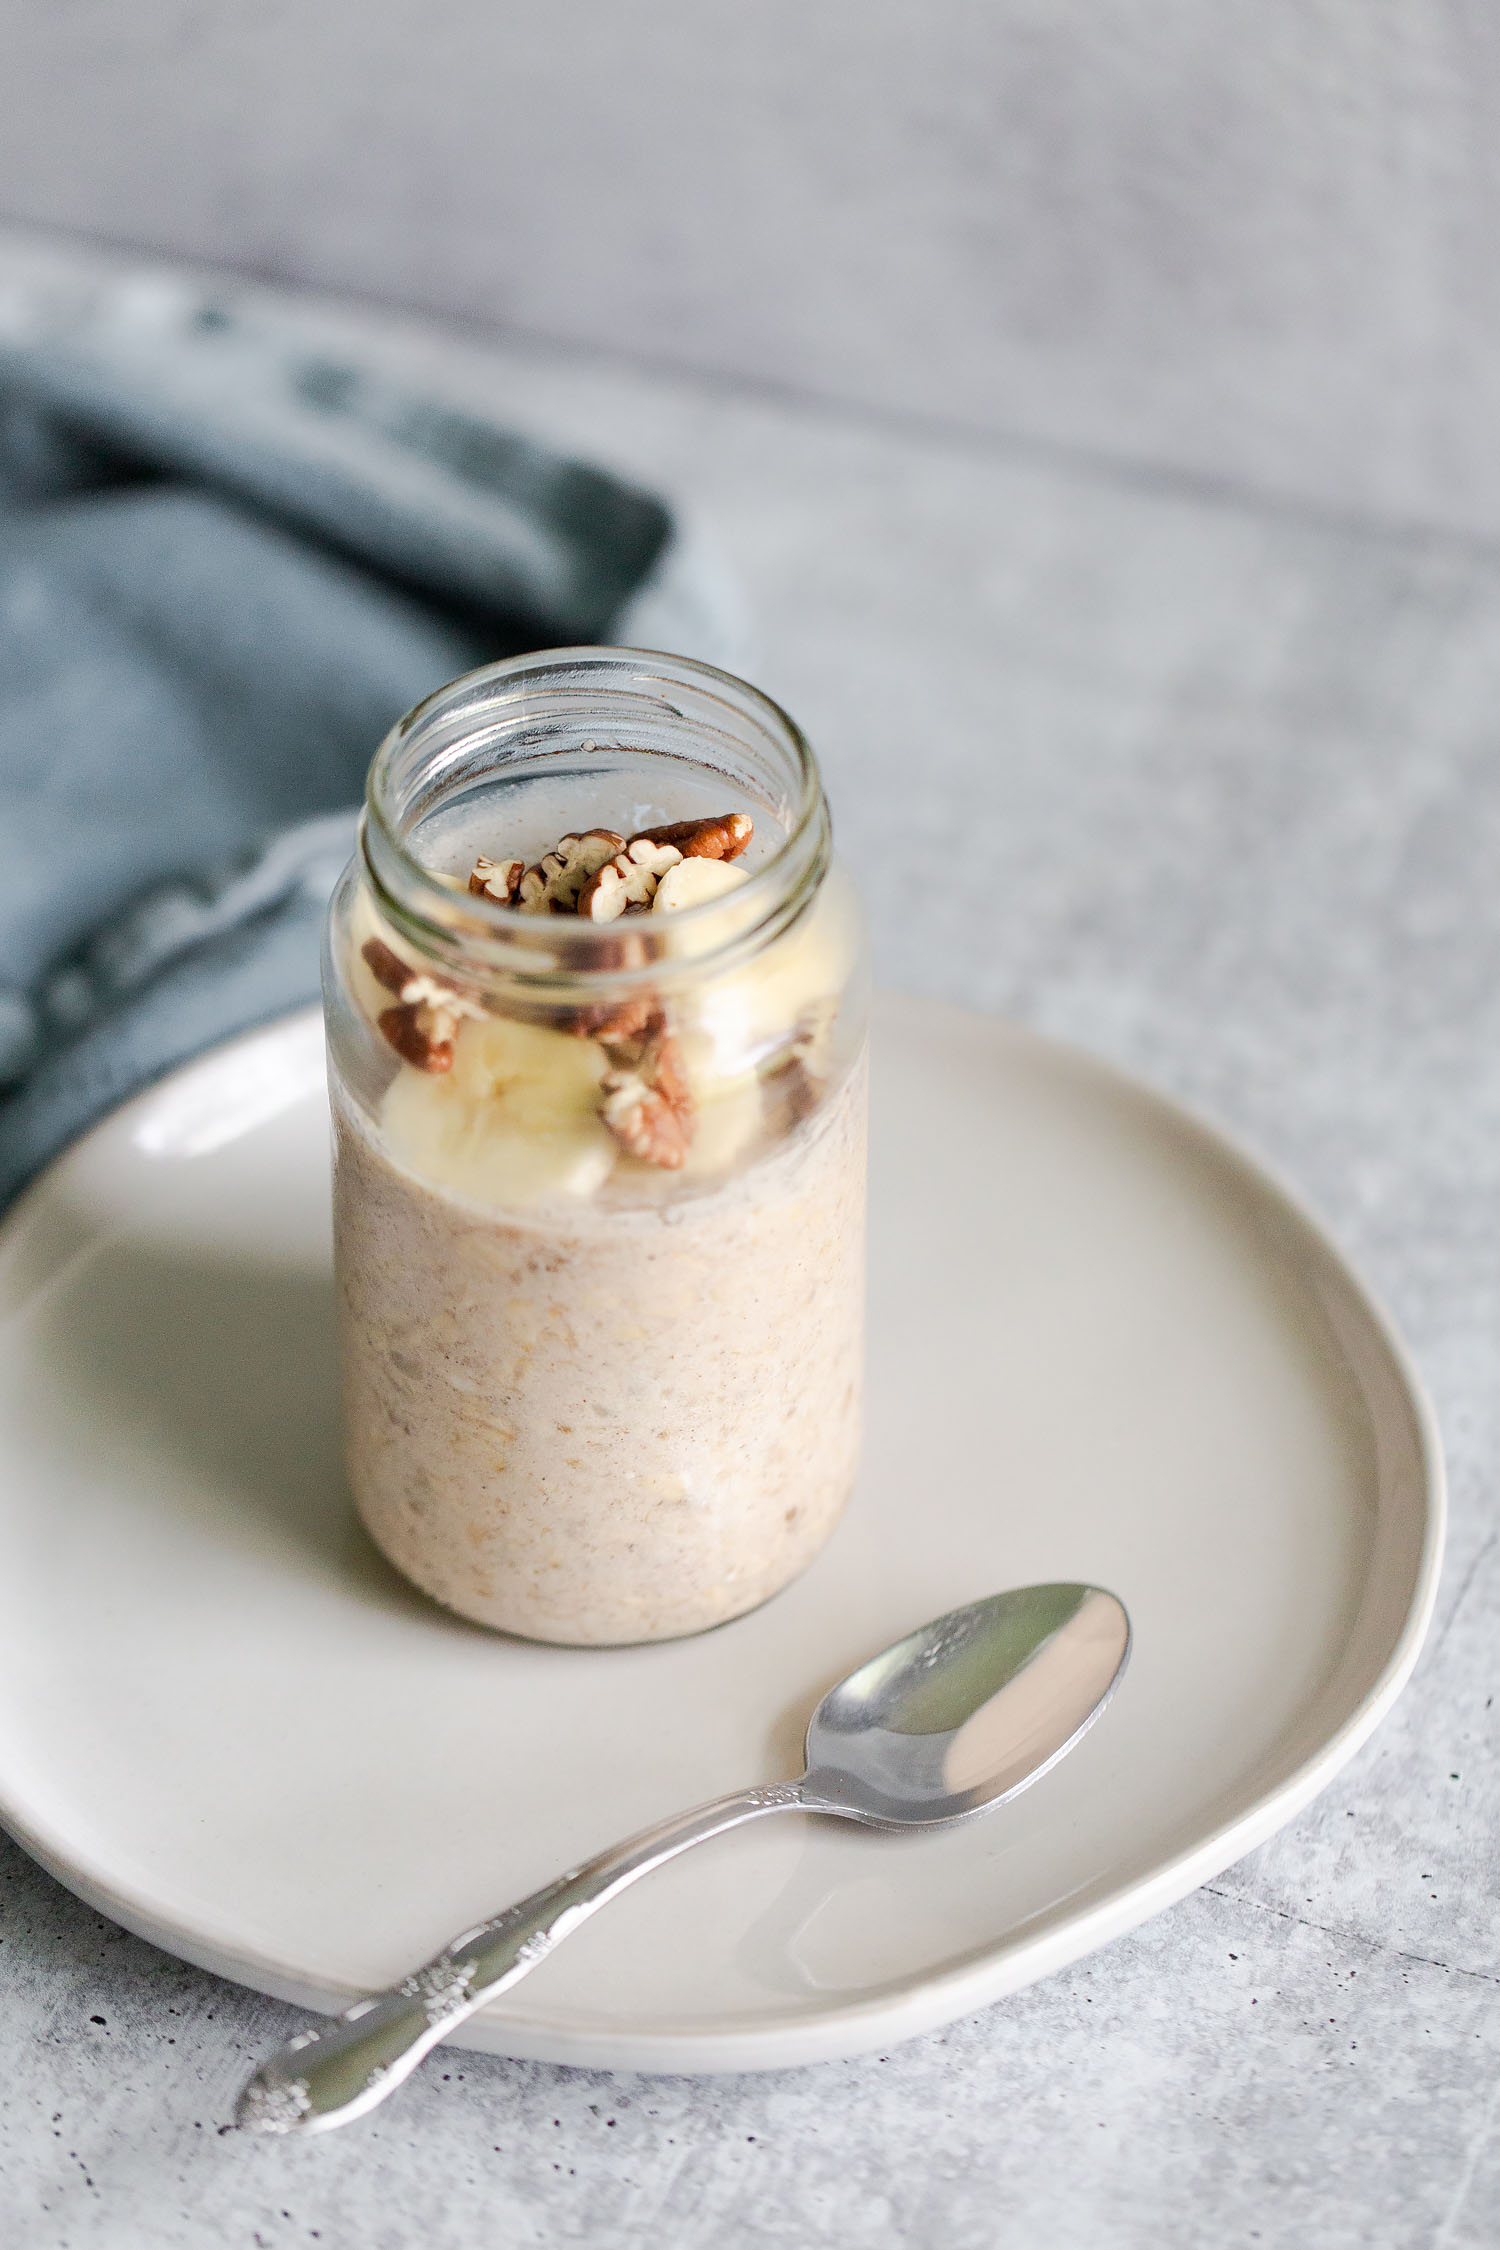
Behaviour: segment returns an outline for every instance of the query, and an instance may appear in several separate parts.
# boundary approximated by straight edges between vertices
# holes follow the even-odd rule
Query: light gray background
[[[128,1940],[0,1849],[0,2208],[9,2241],[76,2246],[720,2245],[1049,2250],[1237,2244],[1478,2250],[1500,2235],[1500,1554],[1494,1506],[1500,1271],[1500,479],[1487,411],[1495,379],[1496,18],[1476,6],[886,5],[363,7],[16,6],[0,7],[0,209],[510,325],[491,344],[328,311],[329,335],[382,337],[432,380],[678,492],[714,529],[759,621],[759,672],[820,746],[887,980],[1017,1013],[1118,1056],[1226,1118],[1292,1175],[1387,1295],[1433,1386],[1451,1454],[1455,1525],[1437,1625],[1412,1690],[1345,1778],[1282,1836],[1191,1900],[1075,1971],[886,2059],[738,2081],[625,2080],[462,2056],[361,2128],[299,2149],[217,2137],[245,2067],[295,2016]]]
[[[1500,258],[1500,13],[1474,0],[625,0],[0,0],[0,212],[638,356],[1303,497],[1322,506],[1500,534]]]

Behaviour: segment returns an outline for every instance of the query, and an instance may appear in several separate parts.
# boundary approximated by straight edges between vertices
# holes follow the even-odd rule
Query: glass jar
[[[687,1635],[756,1607],[807,1566],[847,1500],[858,1455],[863,1303],[867,976],[862,920],[849,881],[830,856],[829,815],[812,754],[794,723],[760,692],[706,665],[629,650],[585,648],[504,660],[438,691],[392,730],[372,762],[359,848],[332,901],[325,954],[325,994],[335,1138],[335,1230],[347,1463],[357,1508],[396,1567],[444,1605],[483,1624],[549,1642],[615,1644]]]

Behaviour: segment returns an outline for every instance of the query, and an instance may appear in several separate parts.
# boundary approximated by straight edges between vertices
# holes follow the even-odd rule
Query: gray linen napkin
[[[733,618],[657,497],[408,387],[382,366],[332,355],[299,320],[168,275],[122,275],[0,300],[0,1088],[0,1205],[78,1131],[130,1092],[211,1041],[315,996],[322,908],[351,846],[355,806],[371,751],[395,717],[443,681],[484,660],[523,649],[611,639],[733,661]]]

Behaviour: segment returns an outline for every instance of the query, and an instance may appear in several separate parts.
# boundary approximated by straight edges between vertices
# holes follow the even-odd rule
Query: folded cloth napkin
[[[352,845],[354,810],[372,749],[398,715],[444,681],[484,660],[528,648],[613,640],[733,661],[733,615],[656,496],[404,385],[387,367],[329,352],[307,319],[165,275],[117,275],[0,295],[0,1088],[0,1205],[79,1130],[134,1089],[211,1041],[315,996],[322,909]]]

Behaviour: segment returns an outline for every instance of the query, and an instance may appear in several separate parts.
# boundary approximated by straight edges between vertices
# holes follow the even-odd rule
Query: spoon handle
[[[450,1942],[435,1958],[388,1992],[358,2001],[334,2020],[299,2033],[257,2068],[240,2094],[235,2121],[241,2128],[277,2134],[308,2134],[333,2128],[371,2110],[405,2080],[427,2052],[477,2009],[514,1985],[605,1903],[643,1875],[701,1841],[765,1813],[804,1807],[802,1783],[794,1782],[738,1791],[663,1822],[602,1853]]]

